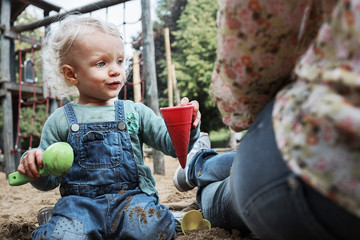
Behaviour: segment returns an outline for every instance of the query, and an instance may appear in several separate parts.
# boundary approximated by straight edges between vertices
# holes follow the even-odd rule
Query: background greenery
[[[226,127],[221,120],[220,113],[211,99],[209,93],[209,87],[216,57],[217,42],[216,35],[216,15],[218,4],[217,0],[194,0],[190,1],[182,0],[160,0],[158,3],[157,15],[158,19],[154,25],[156,33],[155,43],[156,51],[156,62],[158,78],[160,105],[167,106],[167,97],[166,93],[167,83],[167,73],[165,56],[163,29],[167,26],[170,30],[170,35],[172,56],[172,60],[176,69],[176,75],[180,97],[187,97],[192,100],[197,100],[200,105],[200,110],[202,114],[202,131],[208,132]]]

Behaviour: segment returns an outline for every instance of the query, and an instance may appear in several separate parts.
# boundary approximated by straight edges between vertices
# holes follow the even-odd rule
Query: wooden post
[[[134,98],[134,102],[141,102],[141,85],[140,72],[139,55],[137,50],[135,50],[133,56],[133,84]]]
[[[167,70],[168,82],[167,80],[168,92],[168,105],[169,107],[173,107],[174,106],[173,101],[173,86],[172,71],[171,54],[170,41],[169,28],[165,28],[164,31],[164,37],[166,54]]]
[[[3,148],[5,163],[5,171],[7,175],[15,170],[15,158],[11,151],[14,143],[13,132],[13,124],[17,120],[13,121],[13,113],[12,94],[8,90],[2,100],[3,114],[3,133],[2,137],[4,150]],[[10,52],[11,46],[11,39],[7,38],[2,33],[1,38],[1,75],[0,82],[11,82],[11,72],[10,68],[11,62],[11,56]],[[11,0],[1,0],[2,5],[1,10],[0,25],[4,25],[6,30],[10,29]]]
[[[176,104],[179,105],[180,103],[180,96],[177,86],[176,73],[175,69],[175,65],[173,63],[172,65],[172,78],[173,86],[175,94],[175,96]]]
[[[10,72],[10,61],[11,63],[10,56],[10,52],[11,46],[10,39],[5,37],[3,33],[1,36],[1,77],[0,81],[3,82],[5,81],[8,82],[11,80]],[[0,25],[4,25],[6,29],[10,29],[11,0],[0,0],[2,1],[1,16]]]
[[[142,21],[142,25],[144,56],[144,71],[146,87],[146,97],[148,106],[158,115],[160,115],[159,105],[158,98],[158,90],[156,78],[155,55],[154,45],[154,41],[152,25],[150,10],[150,0],[141,0],[142,15],[141,16]],[[156,174],[165,175],[164,159],[162,153],[154,149],[152,149],[153,162],[154,166],[154,173]]]

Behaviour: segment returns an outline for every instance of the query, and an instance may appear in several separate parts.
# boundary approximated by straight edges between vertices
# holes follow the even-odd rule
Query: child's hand
[[[186,97],[185,97],[181,99],[179,106],[182,106],[193,105],[194,107],[192,119],[193,121],[192,125],[195,129],[197,127],[199,123],[201,118],[201,114],[199,110],[199,105],[198,101],[194,100],[190,102],[189,103],[189,99]]]
[[[26,175],[33,179],[37,179],[40,178],[40,174],[37,168],[37,166],[41,169],[43,166],[43,154],[44,152],[40,149],[33,149],[35,150],[30,150],[24,157],[18,167],[18,172],[24,175]]]

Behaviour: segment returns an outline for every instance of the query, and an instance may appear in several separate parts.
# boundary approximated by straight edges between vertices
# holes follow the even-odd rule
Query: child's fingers
[[[198,101],[194,100],[189,103],[194,106],[194,116],[199,110],[199,105]]]
[[[179,106],[187,106],[189,102],[189,99],[186,97],[185,97],[181,99]]]
[[[36,161],[37,165],[41,170],[43,167],[43,156],[44,152],[41,150],[36,150],[35,154],[36,156]]]
[[[20,164],[18,169],[22,170],[23,168],[25,174],[31,178],[36,179],[37,179],[41,176],[40,175],[38,171],[36,163],[37,157],[39,155],[38,151],[34,150],[36,151],[30,151],[23,159],[21,164]],[[42,160],[41,163],[42,165]],[[21,174],[21,171],[20,172]]]
[[[192,125],[194,128],[197,127],[200,122],[201,118],[201,115],[199,109],[199,105],[198,101],[194,100],[190,102],[189,103],[189,99],[186,97],[185,97],[181,99],[179,106],[184,106],[193,105],[194,109],[192,119],[193,122]]]
[[[31,158],[29,158],[29,155],[28,157],[23,159],[22,164],[24,169],[25,175],[29,176],[31,178],[35,178],[35,177],[31,171],[30,169],[29,162]]]
[[[19,173],[23,174],[24,176],[26,173],[25,169],[23,163],[24,162],[21,162],[18,167],[17,169]]]
[[[196,128],[200,122],[201,118],[201,114],[199,110],[195,116],[194,115],[195,119],[193,121],[193,127]]]
[[[199,123],[201,118],[201,114],[199,110],[199,105],[198,101],[194,100],[189,103],[194,106],[193,117],[193,127],[197,127]]]

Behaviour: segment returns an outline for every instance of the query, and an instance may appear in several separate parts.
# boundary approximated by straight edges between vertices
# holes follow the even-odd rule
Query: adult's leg
[[[236,206],[237,211],[247,226],[257,235],[263,239],[290,239],[294,240],[299,239],[351,239],[350,236],[355,233],[352,228],[349,236],[341,236],[334,234],[334,229],[329,229],[327,222],[336,223],[332,226],[341,229],[346,229],[348,223],[354,223],[354,218],[345,217],[349,214],[328,199],[318,193],[298,177],[294,175],[285,163],[277,147],[272,122],[272,116],[273,100],[264,109],[253,124],[243,139],[240,145],[233,165],[231,177],[231,188],[235,198]],[[344,221],[338,221],[339,217]],[[359,230],[357,230],[357,236],[359,236]],[[356,225],[360,226],[359,220]]]
[[[188,174],[190,182],[198,187],[197,196],[197,202],[205,218],[210,221],[213,227],[220,227],[231,230],[232,229],[238,229],[244,233],[249,231],[243,223],[236,211],[231,207],[236,205],[232,203],[233,199],[229,183],[230,179],[229,177],[236,151],[219,154],[210,149],[208,150],[203,150],[195,155],[189,166]]]

